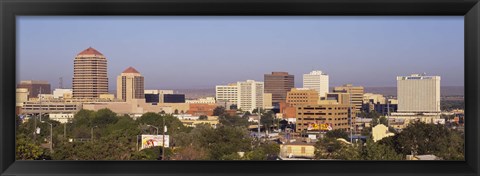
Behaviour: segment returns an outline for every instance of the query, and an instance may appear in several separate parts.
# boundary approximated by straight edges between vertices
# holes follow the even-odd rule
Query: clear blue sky
[[[447,17],[285,17],[25,17],[17,17],[17,80],[48,80],[52,85],[52,89],[58,87],[58,78],[63,77],[64,87],[70,87],[73,74],[73,60],[76,54],[91,46],[104,54],[108,58],[109,89],[113,90],[116,86],[116,77],[129,66],[136,68],[145,78],[145,87],[149,89],[158,88],[212,88],[216,85],[250,79],[263,81],[263,74],[275,71],[285,71],[295,75],[295,85],[301,88],[303,75],[316,68],[330,74],[330,85],[335,86],[347,83],[369,87],[376,86],[396,86],[396,76],[425,72],[429,75],[438,75],[442,77],[441,86],[464,86],[464,25],[463,16]]]

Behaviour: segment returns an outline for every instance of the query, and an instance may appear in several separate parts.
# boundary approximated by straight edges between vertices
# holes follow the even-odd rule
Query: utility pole
[[[165,121],[165,116],[161,119],[163,119],[163,129],[164,127],[162,137],[163,138],[162,141],[162,160],[165,160],[165,133],[167,129],[166,130]],[[158,134],[158,131],[157,132]]]
[[[91,141],[93,144],[94,136],[93,130],[95,127],[99,127],[97,126],[95,126],[91,128]]]
[[[352,108],[351,92],[351,88],[349,88],[349,113],[350,119],[349,117],[350,121],[350,143],[354,144],[353,143],[353,123],[352,110],[351,106]]]

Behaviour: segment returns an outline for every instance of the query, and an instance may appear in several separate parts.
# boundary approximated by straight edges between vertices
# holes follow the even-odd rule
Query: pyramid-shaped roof
[[[132,67],[128,67],[127,69],[122,72],[123,73],[139,73],[136,69]]]
[[[95,49],[91,47],[88,48],[79,53],[78,55],[99,55],[103,56],[104,55]]]

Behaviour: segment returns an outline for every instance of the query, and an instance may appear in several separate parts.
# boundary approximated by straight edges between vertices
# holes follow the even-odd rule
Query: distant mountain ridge
[[[187,99],[193,99],[197,98],[210,96],[213,97],[215,96],[215,90],[216,89],[213,88],[209,89],[173,89],[175,93],[178,93],[185,94]],[[397,92],[397,88],[395,87],[365,87],[365,92],[368,93],[373,93],[385,95],[390,96],[396,96]],[[441,96],[464,96],[464,87],[462,86],[442,86],[441,89]],[[330,93],[333,88],[334,87],[330,87]]]

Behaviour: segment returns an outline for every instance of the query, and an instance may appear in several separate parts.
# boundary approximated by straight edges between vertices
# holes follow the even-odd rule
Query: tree
[[[342,138],[348,141],[350,140],[348,134],[345,130],[340,129],[337,129],[329,131],[325,134],[327,138],[332,138],[336,139],[338,138]]]
[[[388,145],[396,150],[396,152],[402,154],[403,156],[408,155],[420,155],[433,154],[445,160],[463,160],[464,156],[464,138],[462,134],[457,131],[449,129],[442,125],[428,124],[420,122],[416,122],[411,124],[410,124],[400,133],[394,136],[386,138],[379,141],[382,144]]]
[[[45,156],[44,150],[37,144],[32,140],[31,140],[24,135],[22,134],[16,137],[16,159],[19,160],[35,160],[40,159],[44,154]]]
[[[199,120],[207,120],[208,118],[209,117],[205,115],[201,115],[200,117],[199,115]]]
[[[369,138],[366,143],[361,152],[361,159],[364,160],[402,160],[403,158],[401,154],[396,153],[396,151],[392,148],[386,145],[385,145],[378,143],[373,142],[373,140]]]
[[[232,126],[243,127],[247,127],[248,125],[249,124],[247,119],[239,117],[239,116],[238,116],[223,115],[219,116],[219,123],[225,126]]]
[[[272,111],[267,111],[269,112],[263,113],[261,115],[261,120],[260,118],[261,125],[265,125],[264,126],[267,132],[268,130],[269,132],[270,127],[273,125],[274,121],[274,115]]]
[[[215,116],[219,116],[224,115],[226,111],[225,112],[225,107],[221,106],[217,106],[213,111],[213,115]]]
[[[325,137],[316,142],[315,147],[315,158],[318,159],[338,159],[340,154],[341,149],[343,144],[339,141],[338,140],[333,138]]]
[[[92,126],[97,126],[101,128],[104,127],[109,124],[113,124],[117,122],[118,120],[118,118],[114,112],[109,109],[105,108],[106,109],[101,109],[93,114],[96,114],[92,120]]]

